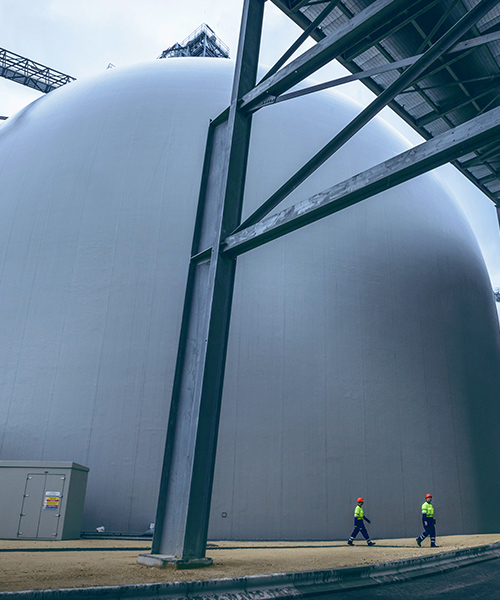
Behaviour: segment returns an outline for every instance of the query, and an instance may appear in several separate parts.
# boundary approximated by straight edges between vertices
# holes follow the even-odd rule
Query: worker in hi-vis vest
[[[422,506],[422,520],[424,528],[424,532],[415,540],[420,547],[422,542],[426,537],[430,536],[431,543],[431,547],[436,547],[436,536],[435,527],[434,508],[432,505],[432,494],[426,494],[425,501]]]
[[[369,535],[365,526],[364,521],[370,523],[370,520],[364,516],[363,506],[364,502],[363,498],[359,497],[357,500],[357,505],[354,512],[354,528],[352,532],[350,537],[347,542],[348,545],[353,546],[353,541],[360,531],[369,546],[375,545],[375,542],[371,541]]]

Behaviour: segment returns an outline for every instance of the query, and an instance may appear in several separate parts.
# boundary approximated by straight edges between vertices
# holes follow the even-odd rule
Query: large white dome
[[[439,515],[440,533],[489,531],[500,527],[500,517],[485,508],[484,501],[500,492],[499,475],[491,472],[491,457],[499,454],[500,341],[490,284],[478,245],[460,210],[432,175],[425,175],[240,257],[238,263],[209,536],[213,538],[284,539],[342,538],[349,534],[354,500],[363,494],[373,522],[372,537],[418,535],[421,496],[431,489]],[[208,122],[228,105],[233,68],[230,61],[181,58],[110,70],[91,80],[72,83],[34,102],[0,129],[0,391],[0,459],[74,461],[90,467],[84,530],[105,524],[107,531],[143,532],[154,518],[184,291]],[[359,110],[347,98],[329,93],[269,107],[255,115],[244,210],[246,216],[341,128]],[[380,120],[367,126],[286,201],[284,207],[404,150],[403,141]]]

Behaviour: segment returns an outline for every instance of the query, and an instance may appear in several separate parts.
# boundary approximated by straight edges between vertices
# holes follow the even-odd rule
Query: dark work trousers
[[[355,539],[359,531],[367,542],[368,540],[369,542],[370,538],[366,528],[363,520],[361,519],[354,519],[354,528],[349,539],[351,541]]]
[[[422,542],[426,537],[430,536],[431,545],[435,545],[436,537],[435,527],[435,523],[434,518],[427,518],[427,526],[424,522],[424,532],[420,535],[418,539]]]

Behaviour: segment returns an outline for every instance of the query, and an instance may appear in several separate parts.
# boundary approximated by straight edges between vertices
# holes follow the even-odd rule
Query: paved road
[[[500,559],[494,559],[471,566],[458,569],[439,575],[419,578],[410,582],[390,584],[384,586],[368,588],[364,590],[353,590],[320,597],[316,600],[368,600],[500,600]]]

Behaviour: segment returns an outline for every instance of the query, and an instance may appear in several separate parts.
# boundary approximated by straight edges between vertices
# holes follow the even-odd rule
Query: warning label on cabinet
[[[44,498],[43,510],[58,510],[61,498],[60,492],[46,491]]]

